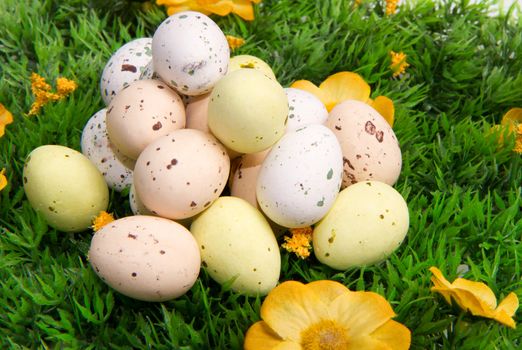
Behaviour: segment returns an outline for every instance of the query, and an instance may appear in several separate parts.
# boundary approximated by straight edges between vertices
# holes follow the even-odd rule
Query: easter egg
[[[270,66],[265,62],[259,58],[251,55],[238,55],[230,58],[229,66],[228,69],[228,73],[235,71],[239,69],[252,69],[257,70],[264,74],[268,77],[276,81],[277,80]]]

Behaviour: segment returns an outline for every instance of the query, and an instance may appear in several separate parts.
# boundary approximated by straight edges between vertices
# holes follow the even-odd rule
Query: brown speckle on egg
[[[155,131],[160,130],[162,127],[161,121],[160,123],[159,121],[153,125],[152,128]]]

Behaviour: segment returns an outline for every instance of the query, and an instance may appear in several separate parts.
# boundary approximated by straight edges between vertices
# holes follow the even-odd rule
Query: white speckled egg
[[[365,103],[354,100],[347,100],[335,106],[329,115],[326,124],[335,134],[341,146],[343,153],[344,172],[342,188],[361,181],[372,180],[380,181],[392,185],[398,180],[402,165],[402,156],[398,141],[392,129],[386,120],[374,109]]]
[[[147,146],[138,159],[134,170],[134,183],[137,193],[143,204],[155,214],[172,219],[182,219],[196,215],[208,207],[212,202],[218,198],[227,182],[230,166],[230,161],[223,146],[211,135],[198,130],[188,129],[180,129],[172,132],[160,138]]]
[[[409,216],[407,204],[401,194],[392,187],[384,183],[376,181],[363,181],[350,186],[341,191],[331,209],[327,214],[315,227],[313,235],[313,251],[319,261],[335,269],[341,270],[373,264],[383,260],[393,253],[401,244],[407,234],[409,223]]]
[[[190,229],[198,243],[202,260],[202,265],[213,279],[221,284],[231,282],[231,289],[238,292],[254,295],[265,295],[276,286],[280,275],[281,265],[280,251],[275,237],[268,222],[259,211],[240,198],[230,197],[221,197],[193,221]]]
[[[136,193],[136,191],[134,185],[132,184],[130,188],[129,195],[129,200],[131,211],[132,211],[134,215],[147,215],[154,216],[154,214],[147,208],[145,206],[140,199]]]
[[[157,80],[138,80],[119,92],[109,105],[107,111],[107,129],[110,141],[121,153],[133,159],[137,159],[142,150],[152,141],[174,130],[184,128],[186,123],[184,106],[178,94],[164,83]]]
[[[274,145],[264,161],[258,176],[256,192],[259,205],[262,211],[272,220],[279,225],[289,228],[294,228],[312,225],[323,217],[332,205],[339,192],[342,176],[342,153],[338,142],[333,133],[323,125],[309,125],[294,132],[286,134],[279,142]]]
[[[287,133],[293,131],[310,124],[322,124],[328,119],[328,111],[322,102],[314,95],[306,91],[293,88],[286,88],[284,89],[288,99],[289,108],[288,119],[286,130]]]
[[[107,209],[109,198],[109,191],[103,176],[90,160],[78,151],[59,145],[44,145],[33,150],[27,158],[24,165],[23,174],[24,189],[30,204],[33,208],[44,216],[49,225],[61,231],[74,232],[85,230],[91,226],[92,221],[100,212]]]
[[[146,301],[164,301],[176,298],[186,293],[194,284],[199,274],[200,268],[200,255],[197,243],[189,231],[180,224],[166,219],[148,216],[132,216],[116,220],[98,230],[93,236],[88,255],[90,264],[98,276],[110,286],[122,294],[135,299]]]
[[[132,41],[119,48],[111,57],[103,70],[100,82],[100,89],[102,94],[102,98],[107,106],[116,94],[125,87],[134,81],[139,80],[141,75],[145,68],[152,60],[152,52],[151,50],[152,38],[140,38]]]
[[[253,69],[257,70],[261,72],[270,78],[277,81],[276,77],[271,68],[268,64],[259,58],[254,56],[248,55],[238,55],[230,58],[229,66],[228,69],[228,73],[232,72],[239,69]]]
[[[154,34],[152,44],[153,59],[155,71],[161,79],[181,93],[188,95],[199,95],[209,92],[219,79],[226,74],[230,57],[229,46],[224,34],[214,21],[202,13],[191,11],[175,13],[162,22]]]
[[[158,77],[154,70],[153,62],[151,59],[150,62],[145,66],[140,75],[140,80],[151,79],[158,79]]]
[[[86,124],[83,130],[81,138],[81,149],[83,154],[89,158],[102,174],[109,187],[117,191],[121,191],[132,184],[132,170],[134,166],[134,161],[126,156],[120,154],[113,147],[109,141],[106,126],[106,109],[104,108],[93,115]]]

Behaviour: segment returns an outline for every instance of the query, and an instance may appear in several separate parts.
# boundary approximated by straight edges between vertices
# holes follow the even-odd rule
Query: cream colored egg
[[[70,232],[75,232],[88,229],[91,225],[93,218],[97,216],[99,212],[107,209],[109,197],[108,187],[103,176],[90,160],[78,151],[59,145],[45,145],[35,149],[30,153],[25,162],[23,173],[24,189],[28,199],[33,208],[44,216],[49,225],[61,231]]]
[[[330,211],[315,227],[313,237],[314,254],[320,262],[338,270],[374,264],[381,261],[391,255],[401,244],[407,234],[409,223],[409,216],[407,204],[399,192],[392,187],[384,183],[375,181],[364,181],[350,186],[341,191]]]
[[[105,226],[96,232],[92,239],[88,255],[90,264],[98,276],[110,286],[119,292],[132,298],[145,301],[164,301],[176,298],[186,293],[194,284],[199,274],[200,268],[200,256],[198,247],[195,240],[188,230],[179,224],[170,220],[149,216],[132,216],[116,220]]]
[[[356,183],[360,181],[373,180],[384,182],[390,185],[394,185],[400,174],[402,163],[402,156],[398,141],[392,129],[386,120],[374,109],[365,103],[354,100],[347,100],[335,106],[329,115],[325,125],[334,132],[341,146],[343,155],[343,181],[342,188]]]
[[[214,280],[221,284],[232,282],[231,288],[235,291],[252,295],[265,295],[276,286],[279,278],[281,266],[281,259],[278,245],[270,226],[261,213],[245,201],[239,198],[231,197],[220,197],[212,206],[195,219],[191,226],[191,231],[198,243],[203,265]]]
[[[249,55],[238,55],[230,58],[228,70],[228,73],[235,71],[239,69],[253,69],[259,71],[265,75],[273,80],[277,81],[276,77],[271,68],[266,62],[257,57]]]
[[[233,175],[230,188],[230,192],[232,196],[244,199],[259,210],[256,193],[256,186],[258,175],[261,169],[262,164],[270,150],[268,149],[257,153],[247,154],[241,156]]]
[[[139,80],[132,83],[126,88],[119,92],[112,100],[107,109],[107,130],[110,141],[121,153],[133,159],[137,159],[142,150],[150,143],[160,137],[174,130],[184,128],[186,123],[184,106],[178,94],[164,83],[157,80]]]
[[[280,139],[284,133],[288,112],[288,104],[286,95],[280,84],[256,70],[246,69],[240,69],[228,74],[217,83],[211,94],[208,109],[208,125],[213,134],[226,146],[238,152],[245,153],[255,153],[267,149]]]
[[[129,200],[131,211],[132,211],[134,215],[147,215],[154,216],[154,214],[147,208],[145,206],[140,199],[136,193],[136,191],[134,185],[132,184],[130,188],[129,195]]]
[[[160,138],[147,146],[138,159],[134,171],[134,185],[138,196],[146,207],[150,209],[152,213],[164,217],[177,220],[194,216],[210,206],[212,202],[218,198],[226,184],[229,175],[230,161],[223,146],[211,135],[198,130],[188,129],[180,129],[172,132]]]

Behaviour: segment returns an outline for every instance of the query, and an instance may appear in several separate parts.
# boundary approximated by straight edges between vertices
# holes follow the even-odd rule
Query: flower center
[[[348,348],[349,342],[346,328],[331,320],[323,320],[307,328],[301,334],[301,343],[303,350],[344,350]]]

